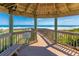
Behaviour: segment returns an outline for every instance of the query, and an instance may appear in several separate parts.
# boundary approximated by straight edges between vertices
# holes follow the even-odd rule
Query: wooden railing
[[[47,39],[53,43],[54,43],[55,39],[54,41],[54,31],[46,29],[38,29],[38,33],[39,32],[44,35]]]
[[[29,31],[16,32],[11,33],[13,34],[9,33],[1,34],[0,37],[0,53],[3,52],[3,51],[11,46],[12,43],[12,45],[19,44],[30,44],[36,41],[36,39],[34,35],[35,34],[33,30]],[[12,35],[12,41],[10,38]]]
[[[61,31],[57,31],[57,43],[64,45],[66,45],[73,48],[79,49],[78,46],[79,48],[79,33],[67,32]],[[46,29],[40,29],[37,31],[44,35],[47,39],[53,43],[55,42],[54,37],[55,39],[54,33],[55,35],[55,31],[54,30]]]

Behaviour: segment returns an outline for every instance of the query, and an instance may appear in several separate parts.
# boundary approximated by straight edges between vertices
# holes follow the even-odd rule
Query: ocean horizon
[[[58,29],[61,30],[65,30],[63,29],[67,30],[72,29],[79,28],[79,25],[58,25]],[[34,28],[34,25],[15,25],[12,27],[17,28]],[[54,29],[54,25],[39,25],[36,27],[41,28],[45,28],[50,29]],[[9,28],[9,25],[0,25],[0,29],[5,29]]]
[[[58,27],[79,27],[79,25],[58,25]],[[14,25],[14,27],[34,27],[34,25]],[[37,25],[37,27],[54,27],[54,25]],[[0,25],[0,27],[9,27],[9,25]]]

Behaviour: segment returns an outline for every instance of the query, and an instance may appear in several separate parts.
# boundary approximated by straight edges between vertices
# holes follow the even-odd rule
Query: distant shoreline
[[[58,30],[69,30],[79,28],[79,25],[58,25]],[[15,30],[16,29],[27,28],[34,28],[34,25],[14,25]],[[45,28],[54,30],[54,25],[38,25],[38,28]],[[0,25],[0,29],[8,29],[9,27],[9,25]]]
[[[58,25],[58,27],[79,27],[79,25]],[[34,25],[14,25],[14,27],[34,27]],[[38,25],[38,27],[54,27],[54,25]],[[0,27],[9,27],[9,25],[0,25]]]
[[[58,27],[58,30],[68,30],[75,29],[79,28],[79,27]],[[33,27],[14,27],[14,29],[19,29],[30,28],[35,28]],[[54,27],[37,27],[40,28],[45,28],[54,30]],[[4,29],[9,29],[9,27],[0,27],[0,29],[6,30]]]

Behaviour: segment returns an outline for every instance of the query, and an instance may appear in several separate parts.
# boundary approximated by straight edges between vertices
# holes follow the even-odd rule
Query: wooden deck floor
[[[58,56],[56,55],[61,56],[68,56],[62,52],[59,51],[54,48],[53,49],[50,45],[49,47],[48,45],[42,37],[38,34],[37,33],[37,38],[38,42],[33,44],[29,46],[25,46],[27,45],[21,46],[23,47],[19,50],[18,55],[19,56]],[[48,47],[47,48],[47,46],[48,46]]]

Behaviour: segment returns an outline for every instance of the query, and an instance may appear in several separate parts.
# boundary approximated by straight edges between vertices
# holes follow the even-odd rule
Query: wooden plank
[[[14,46],[10,47],[1,53],[0,56],[10,56],[14,54],[21,46],[22,45],[12,45]]]

